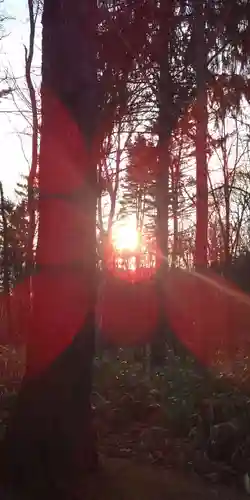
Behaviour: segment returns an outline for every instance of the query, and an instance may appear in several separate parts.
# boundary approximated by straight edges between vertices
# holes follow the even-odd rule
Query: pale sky
[[[0,156],[1,160],[0,169],[0,179],[3,183],[5,195],[9,196],[13,196],[14,189],[20,178],[21,173],[28,173],[31,148],[31,143],[29,137],[24,135],[29,131],[28,124],[25,119],[18,111],[11,97],[0,100]],[[7,71],[17,77],[19,86],[25,90],[25,82],[23,78],[24,72],[24,44],[27,44],[29,36],[29,28],[27,6],[27,0],[4,0],[4,13],[15,19],[5,21],[4,26],[6,36],[0,43],[0,71],[2,76]],[[25,104],[15,94],[15,99],[19,107],[27,113]],[[36,61],[39,61],[40,50],[36,50]],[[4,87],[5,83],[1,83],[0,88]],[[38,36],[41,29],[38,25]],[[37,81],[39,85],[39,78]]]

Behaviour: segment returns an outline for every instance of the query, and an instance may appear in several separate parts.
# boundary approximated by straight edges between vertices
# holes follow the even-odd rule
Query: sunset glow
[[[113,242],[115,249],[119,251],[124,250],[126,250],[133,251],[137,249],[139,242],[139,235],[137,230],[131,225],[126,225],[115,228],[115,229],[113,233]]]

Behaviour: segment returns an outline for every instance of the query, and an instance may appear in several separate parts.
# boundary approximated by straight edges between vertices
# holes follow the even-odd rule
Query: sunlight
[[[139,236],[138,232],[132,224],[128,224],[126,225],[114,228],[113,235],[113,244],[116,250],[120,251],[123,250],[127,250],[132,251],[136,250],[139,244]]]

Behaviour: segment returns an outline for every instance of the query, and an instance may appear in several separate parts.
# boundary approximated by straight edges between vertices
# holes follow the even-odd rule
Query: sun
[[[139,244],[139,234],[137,230],[131,225],[123,225],[125,226],[116,227],[113,232],[113,244],[116,250],[120,251],[125,250],[133,251],[136,250]]]

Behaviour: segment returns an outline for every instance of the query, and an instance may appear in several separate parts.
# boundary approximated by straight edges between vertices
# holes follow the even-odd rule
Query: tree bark
[[[158,124],[159,128],[158,149],[158,168],[156,184],[156,206],[157,210],[156,229],[157,248],[158,252],[157,260],[162,271],[157,273],[157,288],[160,307],[158,328],[156,333],[156,337],[151,346],[151,364],[153,369],[164,365],[166,353],[167,330],[165,312],[164,296],[162,288],[163,281],[166,277],[166,270],[168,266],[169,218],[169,184],[170,162],[170,152],[169,148],[173,124],[174,120],[173,115],[173,104],[171,101],[172,83],[170,71],[170,65],[171,49],[170,45],[171,37],[171,27],[173,12],[173,0],[166,2],[162,0],[159,7],[160,23],[159,73],[160,71],[159,86],[159,93],[158,97],[159,113]]]
[[[36,221],[34,202],[35,202],[34,196],[35,182],[37,177],[38,163],[38,153],[39,131],[38,109],[37,105],[36,92],[32,79],[32,65],[34,53],[36,20],[34,10],[33,0],[28,0],[29,20],[30,29],[29,44],[29,48],[25,47],[25,77],[29,95],[32,114],[32,150],[31,165],[28,180],[28,204],[29,226],[28,231],[27,254],[26,270],[30,280],[30,301],[31,299],[32,291],[31,274],[34,269],[34,240]]]
[[[42,105],[42,122],[39,173],[39,232],[36,258],[37,272],[33,282],[34,299],[28,334],[27,357],[27,372],[4,443],[2,472],[6,486],[12,486],[27,498],[74,498],[74,493],[89,471],[95,469],[97,462],[94,437],[91,425],[91,415],[90,400],[94,346],[96,288],[96,201],[97,197],[95,132],[97,109],[96,78],[95,23],[96,19],[95,2],[91,0],[53,0],[45,0],[43,16]]]
[[[196,151],[196,180],[197,184],[196,193],[196,236],[195,259],[195,268],[207,268],[207,243],[208,221],[208,179],[207,156],[208,113],[207,106],[207,44],[205,36],[206,29],[204,1],[195,2],[195,17],[195,36],[196,56],[195,63],[197,87],[196,118],[196,137],[195,141]]]
[[[171,110],[172,106],[171,99],[171,78],[169,65],[170,51],[171,26],[172,16],[172,1],[166,3],[162,0],[160,7],[160,17],[161,21],[160,34],[161,32],[160,40],[159,69],[160,73],[159,84],[159,94],[158,98],[159,112],[158,124],[159,128],[158,149],[158,167],[156,187],[156,196],[157,218],[156,224],[158,249],[166,261],[168,257],[168,240],[169,232],[168,228],[169,206],[169,173],[170,167],[169,154],[170,156],[169,146],[172,129],[171,124]]]

